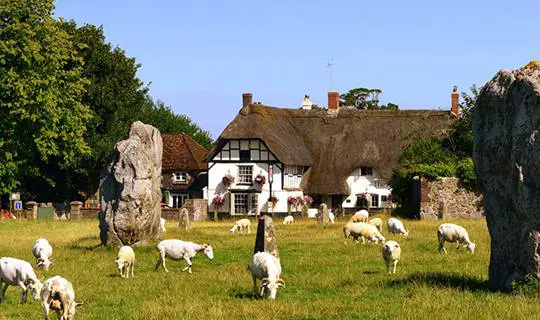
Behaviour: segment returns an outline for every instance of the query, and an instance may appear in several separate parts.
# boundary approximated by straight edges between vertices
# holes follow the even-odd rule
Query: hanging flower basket
[[[225,186],[229,187],[232,184],[234,183],[235,179],[231,174],[227,174],[222,178],[222,182]]]
[[[309,206],[308,207],[313,203],[313,199],[309,196],[305,196],[303,200],[304,200],[305,205]]]
[[[297,204],[298,203],[298,199],[296,197],[290,196],[289,196],[287,200],[288,204],[291,206],[293,206]]]
[[[218,193],[212,200],[212,204],[215,208],[219,208],[223,206],[224,202],[224,198],[220,195]]]
[[[260,174],[255,177],[254,181],[261,186],[265,184],[266,182],[266,177],[263,175]]]
[[[268,200],[270,203],[271,201],[273,205],[275,208],[276,203],[278,202],[278,198],[276,196],[272,196],[271,197],[270,196]]]

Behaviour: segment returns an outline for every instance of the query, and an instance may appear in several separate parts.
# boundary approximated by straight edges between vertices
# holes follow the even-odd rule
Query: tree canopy
[[[383,93],[381,89],[371,89],[360,87],[362,88],[355,88],[350,90],[346,93],[340,95],[340,104],[343,106],[353,106],[359,109],[384,109],[395,110],[399,109],[398,105],[391,103],[386,104],[388,105],[381,105],[379,100],[379,96]]]

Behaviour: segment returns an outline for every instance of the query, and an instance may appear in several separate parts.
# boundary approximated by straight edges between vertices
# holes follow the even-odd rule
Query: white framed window
[[[303,167],[301,166],[292,166],[286,165],[284,168],[284,186],[285,188],[290,187],[299,187],[300,185],[303,172]]]
[[[171,194],[172,205],[170,206],[173,208],[181,208],[183,205],[186,199],[188,199],[188,194],[173,194],[175,193]]]
[[[176,172],[172,174],[172,179],[173,183],[188,183],[189,178],[189,174],[186,172]]]
[[[379,194],[371,194],[371,207],[373,207],[378,208],[379,206]]]
[[[233,202],[233,206],[232,210],[231,215],[255,215],[257,210],[258,204],[258,193],[232,193]]]
[[[252,184],[253,182],[253,166],[245,166],[241,165],[243,166],[238,166],[238,183],[241,184]]]

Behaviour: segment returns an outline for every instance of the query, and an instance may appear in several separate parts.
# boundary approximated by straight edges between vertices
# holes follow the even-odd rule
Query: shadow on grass
[[[79,250],[92,251],[98,248],[102,247],[100,240],[98,236],[87,236],[78,239],[72,242],[69,247],[71,249]]]
[[[257,300],[260,298],[259,297],[255,292],[251,291],[246,292],[241,290],[240,288],[234,288],[230,290],[229,291],[229,295],[237,299],[248,299]]]
[[[391,281],[386,286],[395,287],[405,286],[413,284],[423,284],[434,287],[442,287],[459,289],[464,291],[479,292],[492,292],[487,281],[479,279],[475,277],[454,274],[436,273],[426,272],[428,273],[416,273],[405,278]]]

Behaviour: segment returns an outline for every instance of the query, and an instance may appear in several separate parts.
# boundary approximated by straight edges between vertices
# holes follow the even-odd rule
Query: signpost
[[[10,196],[9,200],[10,202],[10,206],[9,204],[10,211],[13,210],[22,210],[22,203],[20,200],[20,193],[11,193]],[[15,202],[15,205],[16,207],[18,203],[20,205],[20,209],[17,209],[13,207],[13,202]]]

